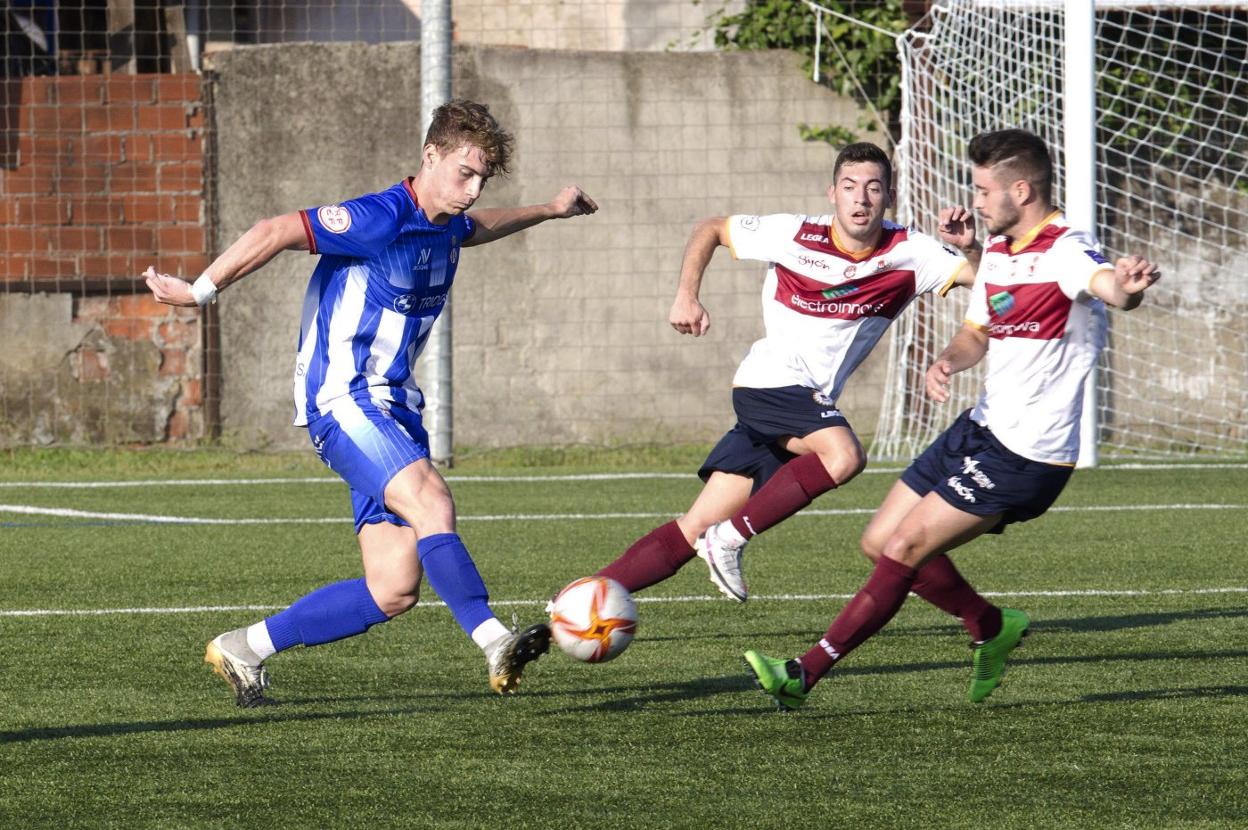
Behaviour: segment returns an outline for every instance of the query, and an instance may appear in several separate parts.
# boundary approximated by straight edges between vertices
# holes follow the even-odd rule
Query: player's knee
[[[892,534],[885,543],[880,554],[903,564],[914,567],[923,559],[923,539],[919,533],[903,531],[897,531]]]
[[[820,458],[830,476],[836,483],[838,487],[843,485],[857,476],[865,469],[867,462],[866,454],[859,445],[846,448],[840,448],[836,451],[825,454],[820,454]]]
[[[865,531],[860,539],[860,551],[869,561],[873,562],[877,561],[883,554],[883,545],[886,540],[881,538],[876,534],[871,533],[869,529]]]
[[[417,605],[419,598],[419,585],[408,588],[401,586],[387,586],[383,585],[379,590],[375,590],[373,598],[381,611],[391,618],[404,613]]]

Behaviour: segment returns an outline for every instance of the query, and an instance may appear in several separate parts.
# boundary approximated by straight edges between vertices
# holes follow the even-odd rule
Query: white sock
[[[265,623],[261,621],[248,627],[246,633],[248,645],[262,661],[276,653],[276,649],[273,644]]]
[[[474,642],[483,650],[500,637],[510,634],[510,630],[494,616],[474,628],[470,636]]]

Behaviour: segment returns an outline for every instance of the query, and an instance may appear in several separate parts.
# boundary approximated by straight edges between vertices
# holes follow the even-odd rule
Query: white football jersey
[[[768,267],[762,290],[765,336],[754,343],[735,374],[734,387],[771,388],[798,385],[818,390],[837,401],[847,378],[863,361],[895,318],[920,294],[933,291],[947,292],[966,261],[927,235],[886,221],[877,247],[861,254],[848,254],[835,237],[831,215],[812,217],[788,213],[762,216],[737,215],[727,218],[727,231],[733,258],[766,261]]]
[[[988,334],[987,373],[983,392],[970,417],[988,428],[1009,450],[1032,460],[1055,464],[1073,464],[1078,457],[1084,382],[1104,342],[1105,305],[1088,291],[1094,274],[1112,267],[1101,255],[1090,233],[1071,229],[1062,213],[1056,212],[1016,242],[1002,235],[989,238],[971,295],[967,322]]]

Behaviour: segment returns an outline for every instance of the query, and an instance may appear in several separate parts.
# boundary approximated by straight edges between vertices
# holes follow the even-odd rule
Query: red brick
[[[86,136],[82,143],[82,159],[91,162],[119,162],[125,160],[126,138],[118,134],[92,134]]]
[[[163,218],[168,214],[172,214],[171,210],[162,210],[162,204],[168,200],[156,195],[126,196],[123,203],[124,220],[125,224],[133,224],[154,225],[171,220]]]
[[[23,103],[51,104],[55,103],[56,97],[55,90],[57,78],[50,77],[28,77],[22,80],[22,94],[21,99]]]
[[[198,223],[202,221],[202,215],[203,199],[193,196],[175,196],[172,202],[172,217],[175,222],[191,222]]]
[[[108,250],[116,252],[154,252],[156,248],[156,236],[154,230],[148,227],[126,226],[114,226],[108,228],[106,242]]]
[[[85,278],[138,278],[147,265],[140,266],[140,260],[132,254],[120,253],[114,253],[85,255],[80,258],[80,270]]]
[[[187,113],[185,105],[169,104],[157,104],[139,107],[136,113],[136,123],[139,131],[178,131],[187,129]]]
[[[71,355],[71,365],[75,378],[81,382],[96,382],[104,379],[111,375],[107,353],[82,347]]]
[[[157,373],[162,376],[181,376],[185,374],[187,361],[187,351],[183,348],[166,348],[161,350],[161,362]]]
[[[56,192],[55,167],[29,165],[25,165],[14,170],[6,171],[0,181],[0,191],[7,195],[28,196],[49,196]]]
[[[177,268],[176,273],[188,276],[197,276],[207,269],[210,261],[206,255],[201,254],[199,255],[185,255],[178,257],[170,258],[170,265],[176,263]]]
[[[102,196],[106,195],[109,189],[109,176],[103,175],[88,176],[84,174],[64,176],[58,179],[56,186],[57,192],[68,195],[75,195],[92,194]]]
[[[83,225],[105,225],[123,222],[126,215],[123,209],[123,200],[116,198],[106,196],[89,198],[79,197],[68,200],[69,214],[74,224]]]
[[[6,282],[25,279],[29,276],[31,256],[27,255],[11,254],[13,255],[0,256],[0,279]]]
[[[189,438],[189,415],[184,411],[179,409],[172,412],[170,415],[166,425],[166,440],[171,441],[181,441]]]
[[[34,256],[29,261],[30,266],[29,273],[31,277],[41,278],[79,277],[77,260],[72,257],[40,256]]]
[[[20,226],[16,227],[9,226],[0,228],[0,249],[7,255],[22,253],[32,253],[38,251],[47,250],[46,240],[42,238],[45,232],[52,228],[41,228],[35,229]]]
[[[202,134],[189,130],[181,130],[176,132],[155,133],[152,137],[152,141],[155,159],[164,162],[176,162],[192,160],[201,160],[204,154],[204,144]]]
[[[150,294],[145,292],[140,294],[130,294],[120,295],[114,298],[113,303],[118,317],[151,318],[163,318],[168,315],[170,307],[155,300]]]
[[[64,252],[88,252],[93,254],[101,249],[103,238],[102,229],[97,227],[63,226],[57,226],[43,229],[50,243],[50,250]]]
[[[157,170],[156,166],[148,162],[128,161],[113,167],[110,178],[111,188],[113,196],[119,196],[131,193],[154,193],[158,190]]]
[[[57,102],[60,106],[91,104],[102,104],[104,99],[105,76],[69,76],[59,78],[55,87]]]
[[[75,305],[74,314],[75,320],[81,320],[87,322],[93,322],[110,313],[108,297],[84,297],[80,296],[75,299]]]
[[[151,136],[144,134],[124,134],[126,160],[140,163],[152,161],[153,157],[152,140]]]
[[[111,337],[115,337],[132,341],[143,341],[150,340],[154,323],[153,320],[130,317],[118,317],[104,320],[100,323],[104,331]]]
[[[176,346],[186,348],[195,345],[198,341],[198,327],[194,322],[171,321],[161,323],[158,328],[159,342],[162,346]]]
[[[155,99],[155,78],[150,75],[112,75],[108,80],[105,87],[106,98],[109,103],[128,106],[134,104],[152,103]]]
[[[30,129],[36,132],[67,133],[82,132],[84,124],[84,113],[91,112],[92,108],[85,109],[77,106],[63,107],[46,104],[23,108],[21,121],[23,122],[21,129]]]
[[[157,230],[157,248],[165,254],[203,251],[205,246],[205,236],[203,227],[186,225],[184,226],[162,227]]]
[[[199,75],[192,73],[184,73],[182,74],[165,74],[159,76],[156,85],[156,92],[159,100],[173,102],[188,102],[201,100],[202,80]]]
[[[202,382],[197,377],[183,380],[182,387],[182,393],[179,399],[179,405],[189,407],[198,407],[202,405]]]
[[[204,188],[204,174],[202,162],[197,161],[190,161],[159,165],[158,172],[158,190],[163,193],[202,193]]]
[[[17,224],[62,224],[69,222],[68,203],[59,198],[51,197],[40,197],[17,202],[18,207]]]

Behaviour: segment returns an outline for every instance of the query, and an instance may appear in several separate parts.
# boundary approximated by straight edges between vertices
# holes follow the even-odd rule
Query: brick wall
[[[197,75],[97,75],[29,78],[1,83],[8,89],[0,99],[0,221],[0,298],[43,293],[73,295],[71,327],[88,334],[64,357],[48,355],[58,366],[30,367],[45,378],[64,368],[57,399],[98,398],[105,385],[112,401],[133,400],[135,413],[157,399],[170,408],[136,425],[90,424],[51,430],[52,440],[180,440],[203,435],[203,372],[199,313],[160,305],[149,299],[138,275],[150,264],[172,274],[197,275],[207,264],[204,168],[206,119]],[[117,365],[116,355],[147,354],[158,367],[148,389],[147,360],[130,360],[130,371]],[[4,411],[8,441],[22,441],[21,412]],[[5,377],[11,387],[22,379]]]

